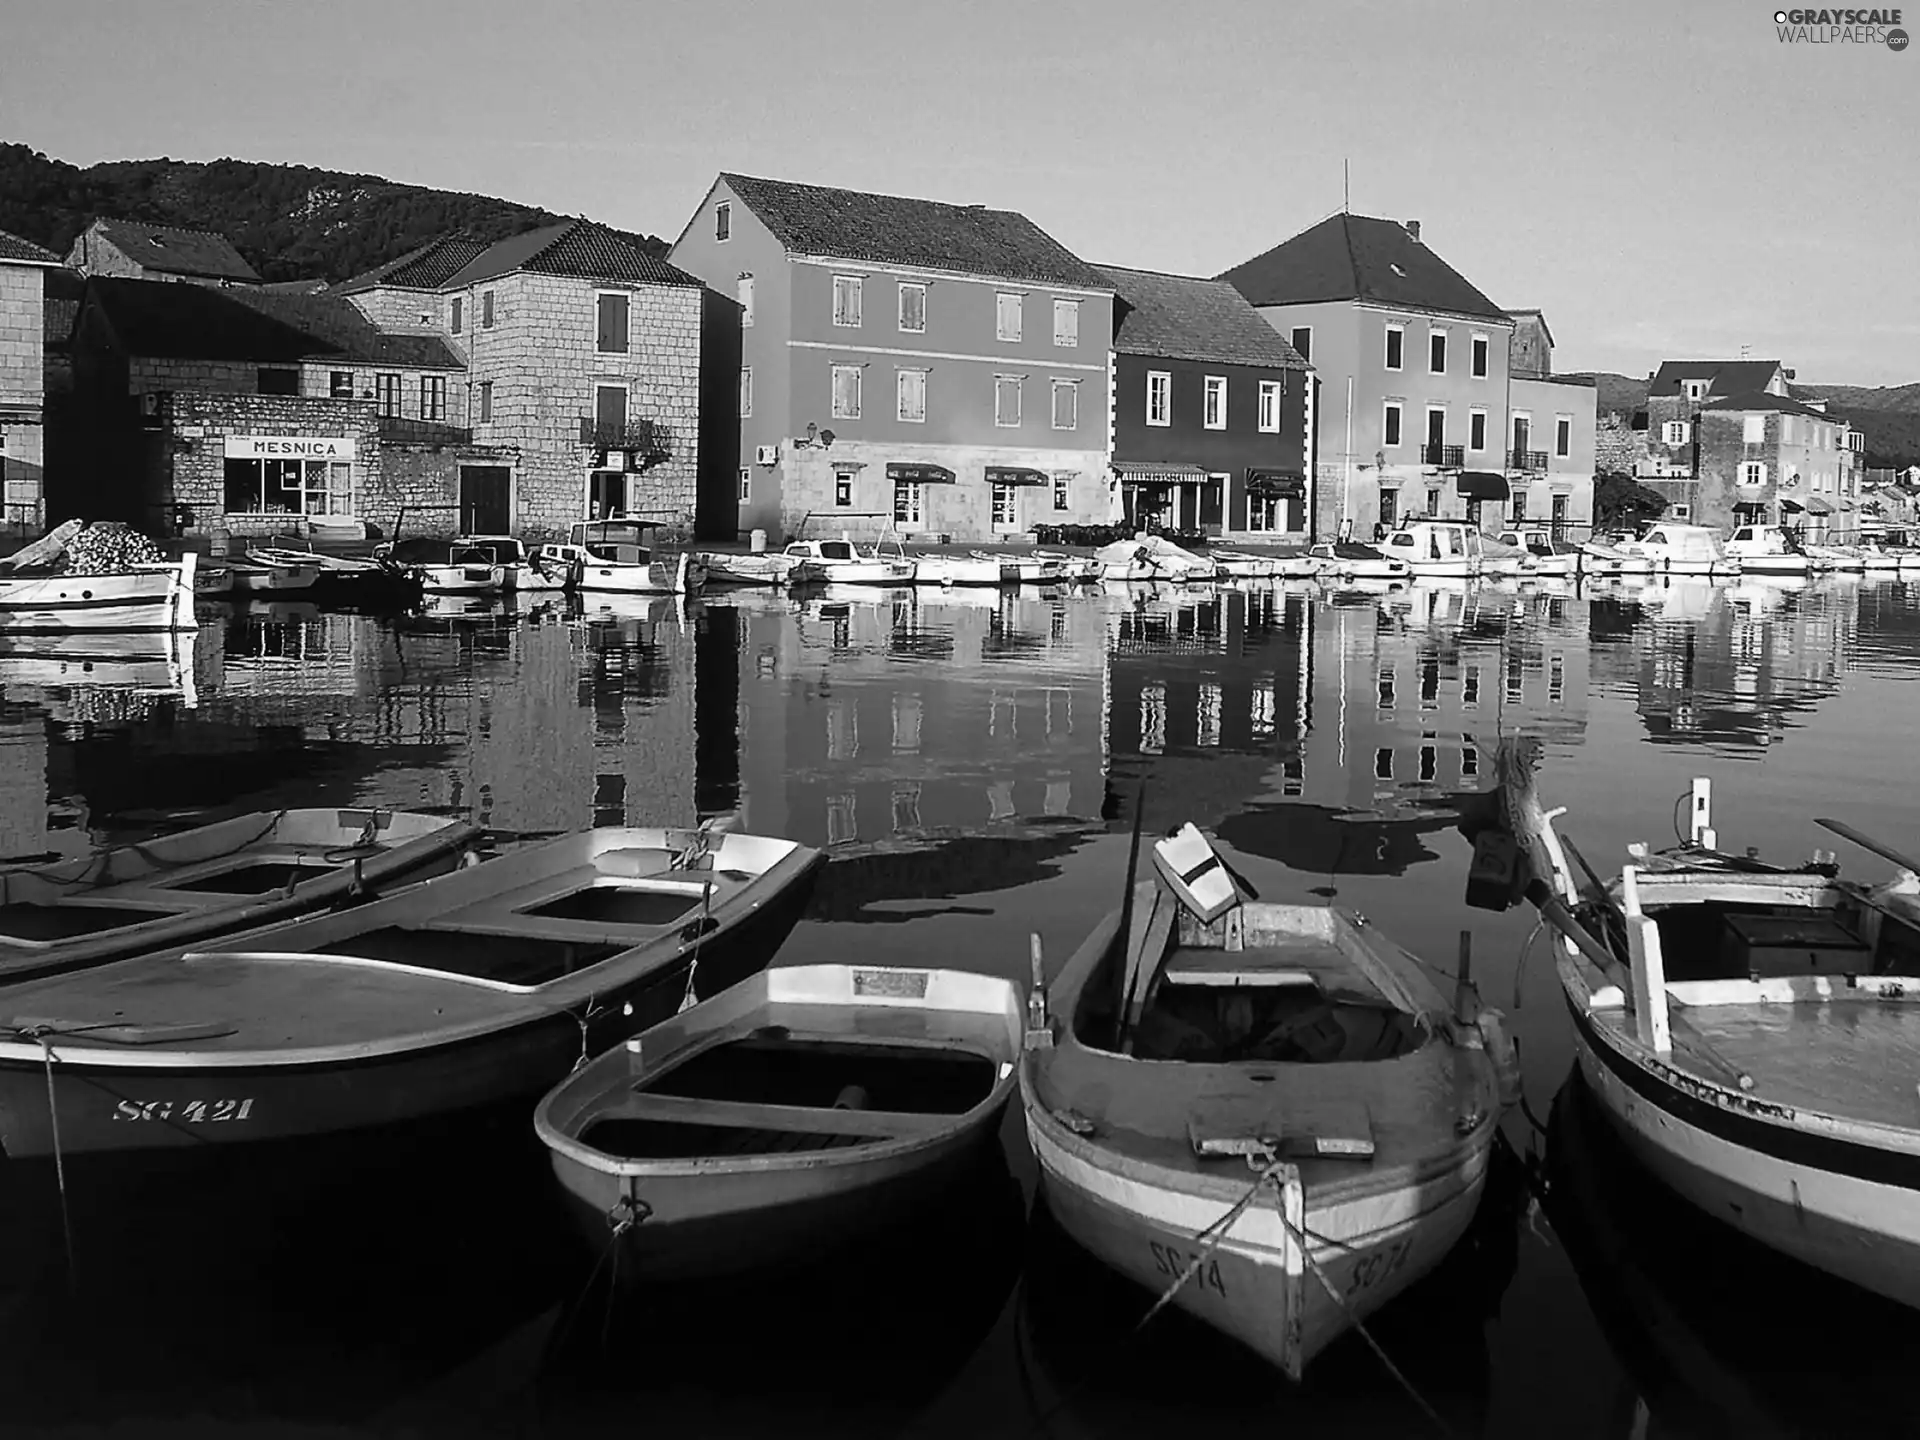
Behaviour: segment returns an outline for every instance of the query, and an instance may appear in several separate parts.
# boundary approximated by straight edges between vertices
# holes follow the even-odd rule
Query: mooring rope
[[[55,1083],[53,1072],[54,1058],[50,1035],[43,1030],[38,1036],[43,1053],[49,1110],[49,1117],[63,1232],[69,1287],[77,1286],[76,1264],[63,1151],[58,1120]]]

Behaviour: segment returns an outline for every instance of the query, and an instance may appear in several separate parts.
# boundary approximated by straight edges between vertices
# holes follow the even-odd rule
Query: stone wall
[[[363,491],[358,504],[358,517],[379,527],[388,537],[453,536],[463,529],[459,510],[461,465],[478,465],[518,467],[521,455],[511,447],[443,446],[387,442],[382,449],[377,481]]]
[[[22,407],[38,412],[44,402],[44,330],[43,277],[40,267],[0,264],[0,407]]]
[[[1611,413],[1598,416],[1596,421],[1595,470],[1602,474],[1633,474],[1646,455],[1645,432],[1632,429],[1629,416]]]
[[[263,367],[256,362],[142,357],[130,357],[127,362],[127,394],[134,395],[166,391],[211,392],[238,397],[254,396],[257,392],[259,372]]]
[[[282,513],[227,512],[225,489],[225,440],[228,435],[278,435],[321,438],[345,437],[354,440],[353,482],[356,510],[364,497],[384,495],[377,416],[370,402],[175,391],[163,401],[155,450],[157,473],[146,477],[145,489],[158,524],[170,517],[174,506],[186,506],[193,514],[184,534],[205,537],[218,528],[236,535],[285,533],[295,517]]]
[[[376,325],[384,329],[405,331],[425,324],[439,328],[445,327],[448,306],[446,299],[434,292],[380,286],[345,297]],[[432,317],[423,322],[422,316]]]
[[[85,274],[107,277],[172,281],[181,277],[158,273],[149,275],[143,266],[130,258],[91,229],[75,238],[65,262]]]
[[[336,361],[308,361],[301,366],[300,394],[309,398],[332,399],[332,383],[335,373],[350,374],[353,398],[372,401],[378,396],[377,376],[392,374],[399,376],[399,408],[395,414],[400,418],[426,420],[422,379],[432,375],[444,380],[444,408],[435,422],[465,429],[467,425],[470,386],[465,372],[457,370],[421,370],[369,365],[365,362],[344,360]]]

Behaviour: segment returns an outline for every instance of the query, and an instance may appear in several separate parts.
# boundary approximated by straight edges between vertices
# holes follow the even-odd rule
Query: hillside
[[[1839,385],[1795,385],[1796,390],[1825,398],[1831,403],[1876,412],[1894,412],[1920,415],[1920,382],[1902,386],[1873,388]]]
[[[1920,383],[1878,388],[1837,385],[1795,385],[1791,387],[1796,394],[1826,398],[1830,412],[1848,421],[1867,437],[1866,463],[1874,468],[1920,465]],[[1646,408],[1647,380],[1601,372],[1571,378],[1590,378],[1595,382],[1597,413],[1629,416]]]
[[[485,240],[500,239],[566,217],[501,199],[395,183],[378,176],[225,159],[201,163],[166,159],[104,162],[80,169],[18,144],[0,144],[0,227],[64,255],[78,233],[99,214],[225,233],[266,281],[321,277],[336,281],[368,270],[449,231],[466,230]],[[667,246],[657,238],[617,232],[653,254],[664,254]]]
[[[1575,379],[1592,379],[1596,388],[1596,411],[1601,414],[1615,413],[1629,415],[1646,407],[1647,381],[1645,377],[1636,378],[1608,372],[1591,372],[1587,374],[1570,376]]]

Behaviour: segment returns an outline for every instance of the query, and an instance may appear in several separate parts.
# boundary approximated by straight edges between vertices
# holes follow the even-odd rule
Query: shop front
[[[1215,529],[1220,522],[1224,476],[1211,474],[1200,466],[1187,464],[1116,462],[1114,468],[1120,482],[1124,523],[1133,530],[1200,531],[1206,522],[1203,517],[1211,512]]]
[[[1457,492],[1465,503],[1466,517],[1469,523],[1483,530],[1488,528],[1483,522],[1483,509],[1489,503],[1493,504],[1494,529],[1498,529],[1505,518],[1501,510],[1511,500],[1511,489],[1507,478],[1498,472],[1459,471],[1455,480]]]
[[[1307,524],[1306,481],[1304,472],[1272,469],[1249,469],[1246,478],[1246,531],[1255,534],[1294,535],[1305,530]]]
[[[227,516],[320,517],[351,517],[354,513],[357,442],[350,436],[228,435],[223,440],[223,505]]]

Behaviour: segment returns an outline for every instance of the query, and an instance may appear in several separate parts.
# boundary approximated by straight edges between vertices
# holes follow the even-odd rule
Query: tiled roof
[[[701,281],[624,241],[603,226],[577,219],[529,231],[492,244],[442,283],[444,289],[462,288],[507,274],[522,271],[619,282],[698,287]]]
[[[101,217],[93,223],[98,232],[131,260],[150,270],[187,276],[257,282],[260,277],[223,234]]]
[[[464,362],[446,340],[436,334],[396,333],[381,330],[347,299],[332,294],[318,295],[251,289],[234,291],[229,297],[266,316],[298,329],[346,358],[368,364],[417,369],[465,369]]]
[[[303,294],[316,294],[324,292],[330,288],[329,282],[323,278],[308,278],[267,283],[255,288],[272,293]]]
[[[99,307],[126,354],[149,358],[226,360],[290,364],[306,357],[340,355],[340,349],[234,298],[234,291],[187,284],[94,276],[89,282],[86,305]]]
[[[350,294],[381,286],[409,289],[435,290],[488,248],[487,242],[463,233],[452,233],[437,238],[384,264],[332,287],[335,294]]]
[[[1664,361],[1650,381],[1649,396],[1680,394],[1682,380],[1707,380],[1711,393],[1730,394],[1764,390],[1781,366],[1778,360],[1695,360],[1697,361]]]
[[[1221,275],[1256,306],[1297,304],[1349,299],[1367,300],[1390,306],[1478,318],[1511,325],[1510,316],[1396,221],[1341,213],[1331,217]]]
[[[1111,282],[1020,213],[723,173],[720,178],[789,252],[1095,290],[1109,289]]]
[[[1239,292],[1226,282],[1111,266],[1099,266],[1116,291],[1114,350],[1127,354],[1289,369],[1307,369],[1306,361],[1252,307]]]
[[[5,231],[0,231],[0,262],[12,262],[32,264],[60,264],[60,257],[32,242]]]
[[[1704,411],[1752,412],[1757,411],[1775,412],[1787,415],[1803,415],[1837,424],[1847,423],[1839,416],[1820,410],[1796,400],[1760,390],[1749,390],[1744,392],[1713,400],[1700,407]]]

